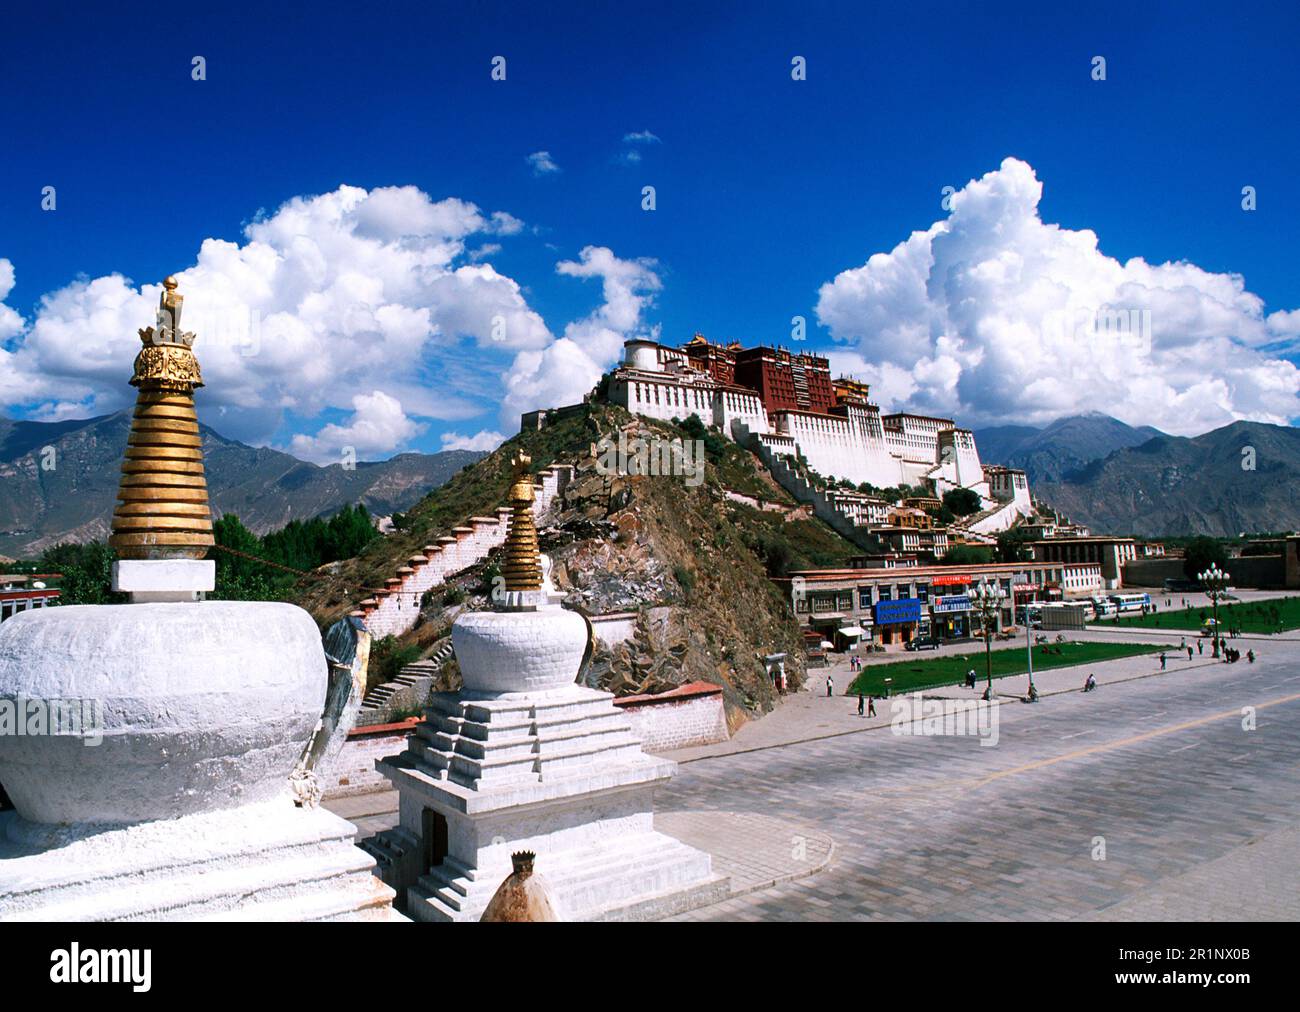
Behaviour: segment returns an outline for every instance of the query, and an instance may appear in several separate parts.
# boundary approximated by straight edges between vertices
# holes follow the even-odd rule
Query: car
[[[918,651],[932,649],[937,649],[940,645],[938,641],[931,639],[914,638],[905,644],[905,650],[910,651]]]

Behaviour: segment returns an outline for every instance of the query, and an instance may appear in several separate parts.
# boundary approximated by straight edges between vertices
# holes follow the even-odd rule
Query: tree
[[[942,498],[943,505],[947,506],[956,516],[965,516],[978,512],[981,508],[982,502],[980,496],[972,490],[967,488],[954,488],[945,492]]]
[[[272,600],[278,598],[280,586],[289,583],[288,573],[278,578],[272,575],[281,572],[242,556],[247,555],[261,557],[262,546],[258,537],[246,528],[234,513],[226,513],[213,524],[214,537],[217,545],[231,548],[243,555],[236,555],[216,549],[212,553],[216,563],[216,582],[211,597],[224,600]]]
[[[1031,553],[1025,544],[1031,539],[1028,533],[1020,528],[1011,528],[1001,532],[997,536],[997,557],[999,562],[1011,562],[1028,561],[1031,557]]]
[[[1226,550],[1217,539],[1206,536],[1192,537],[1187,543],[1184,552],[1184,573],[1189,579],[1196,580],[1212,563],[1221,569],[1226,568],[1228,559]]]
[[[85,544],[63,543],[48,549],[39,557],[38,571],[47,573],[58,572],[62,577],[60,584],[60,603],[65,605],[121,603],[126,597],[111,591],[111,572],[115,554],[105,542],[90,542]]]
[[[991,548],[985,546],[958,544],[949,549],[940,561],[944,565],[966,566],[983,564],[991,561],[993,552]]]

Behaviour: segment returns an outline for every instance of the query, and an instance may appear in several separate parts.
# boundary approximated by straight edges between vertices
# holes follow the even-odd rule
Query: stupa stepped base
[[[373,875],[375,860],[354,845],[355,827],[324,809],[297,809],[288,798],[243,807],[121,827],[49,826],[27,822],[12,812],[0,814],[0,921],[236,920],[241,921],[365,920],[404,920],[391,907],[393,892]]]
[[[540,853],[537,860],[544,863],[544,876],[563,919],[576,921],[655,920],[726,899],[730,891],[729,879],[712,874],[710,856],[661,833],[651,832],[627,836],[604,845],[589,845]],[[448,859],[422,876],[407,893],[407,914],[416,921],[477,921],[510,867],[481,872]],[[519,840],[512,849],[538,849],[539,840]]]
[[[378,873],[403,899],[407,915],[418,921],[477,921],[497,888],[512,870],[511,853],[523,850],[535,852],[537,873],[549,884],[562,920],[654,919],[717,901],[729,894],[728,880],[712,873],[710,856],[653,830],[653,790],[673,775],[675,763],[645,754],[626,717],[612,705],[612,694],[573,685],[543,693],[439,694],[402,754],[379,761],[376,768],[400,791],[400,825],[361,844],[378,861]]]

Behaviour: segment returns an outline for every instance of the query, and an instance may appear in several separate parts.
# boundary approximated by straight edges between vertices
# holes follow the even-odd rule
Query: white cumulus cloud
[[[443,433],[440,437],[443,450],[466,450],[490,452],[500,446],[508,437],[499,432],[488,430],[482,430],[473,435],[467,435],[452,431]]]
[[[353,413],[346,425],[328,424],[314,435],[298,434],[291,440],[291,451],[297,456],[319,463],[337,463],[346,456],[354,461],[389,455],[428,427],[407,417],[399,401],[379,389],[368,394],[356,395],[352,400]]]
[[[1099,409],[1132,424],[1150,424],[1173,433],[1198,433],[1242,417],[1287,425],[1300,406],[1300,369],[1279,355],[1300,335],[1300,311],[1265,313],[1262,299],[1247,290],[1241,275],[1212,273],[1187,262],[1151,264],[1138,257],[1122,263],[1100,251],[1096,234],[1043,222],[1038,211],[1043,187],[1028,163],[1011,158],[953,195],[950,215],[821,286],[816,315],[842,347],[830,354],[834,367],[873,384],[873,396],[890,408],[942,413],[975,424],[1012,420],[1039,424],[1064,415]]]
[[[521,351],[504,377],[507,391],[502,414],[503,422],[517,422],[518,414],[541,407],[563,406],[578,401],[621,356],[624,340],[645,330],[643,315],[662,285],[653,260],[619,258],[607,247],[588,246],[581,250],[578,261],[560,261],[556,269],[559,274],[584,279],[600,278],[604,303],[585,318],[567,324],[563,336],[544,349]]]
[[[210,238],[202,243],[193,266],[176,273],[185,302],[184,327],[199,335],[195,346],[207,385],[197,396],[201,415],[226,435],[261,444],[271,439],[287,416],[310,420],[331,409],[354,413],[351,420],[294,441],[318,458],[338,445],[356,445],[369,453],[388,452],[424,427],[411,419],[459,420],[482,414],[485,401],[499,403],[499,362],[505,354],[548,347],[554,337],[515,281],[485,263],[468,262],[467,243],[476,236],[506,236],[520,232],[523,223],[505,211],[489,214],[457,197],[436,201],[413,186],[366,189],[343,186],[324,195],[296,197],[246,226],[243,243]],[[159,282],[137,286],[119,274],[79,279],[43,297],[30,325],[0,304],[0,340],[9,338],[9,350],[0,349],[0,407],[21,410],[33,418],[53,419],[115,410],[133,402],[134,390],[126,384],[139,345],[136,330],[152,322],[161,288]],[[12,289],[12,265],[0,260],[0,300]],[[387,438],[378,428],[391,425]]]

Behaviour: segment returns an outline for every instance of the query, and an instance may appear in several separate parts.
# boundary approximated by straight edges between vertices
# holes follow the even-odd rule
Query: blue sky
[[[175,4],[96,12],[58,4],[9,9],[5,35],[28,41],[0,62],[0,257],[12,263],[15,281],[4,302],[25,324],[5,342],[15,352],[40,314],[39,299],[78,279],[123,274],[138,287],[193,264],[205,238],[244,242],[243,226],[294,197],[353,187],[416,186],[434,202],[453,197],[522,220],[518,233],[474,240],[501,246],[486,256],[556,336],[602,304],[601,286],[556,271],[590,245],[651,266],[658,287],[645,286],[633,329],[656,327],[673,344],[699,330],[716,339],[786,341],[793,314],[808,316],[810,347],[851,351],[870,373],[877,336],[818,322],[819,287],[946,217],[940,191],[986,175],[1011,156],[1029,165],[1042,185],[1041,221],[1096,233],[1101,254],[1118,260],[1187,261],[1212,274],[1239,273],[1266,315],[1300,308],[1294,245],[1300,222],[1294,195],[1299,159],[1297,5],[1100,4],[1078,12],[1049,11],[1039,4],[783,4],[545,5],[463,2],[351,9],[351,5],[229,5],[203,13]],[[511,431],[491,386],[471,384],[454,419],[419,414],[417,430],[388,450],[440,447],[444,432]],[[349,418],[349,404],[289,405],[272,428],[265,417],[236,435],[279,444]],[[956,383],[948,391],[978,421],[1045,420],[1056,400],[999,411]],[[1297,414],[1233,389],[1205,427],[1232,414],[1284,419]],[[1262,336],[1221,335],[1279,360],[1296,361],[1289,328]],[[3,406],[11,416],[52,417],[45,394]],[[525,158],[544,150],[561,171],[537,175]],[[893,400],[926,407],[927,397],[903,384]],[[191,81],[191,56],[207,58],[207,80]],[[41,211],[41,188],[57,187],[57,211]],[[793,55],[807,58],[807,81],[790,80]],[[507,57],[507,81],[491,81],[490,60]],[[656,187],[657,210],[641,210],[642,186]],[[1257,188],[1258,210],[1242,211],[1244,185]],[[1093,56],[1107,58],[1106,81],[1091,80]],[[643,130],[658,140],[633,145],[624,136]],[[89,407],[111,407],[111,397],[82,398]],[[892,381],[872,374],[883,394]]]

